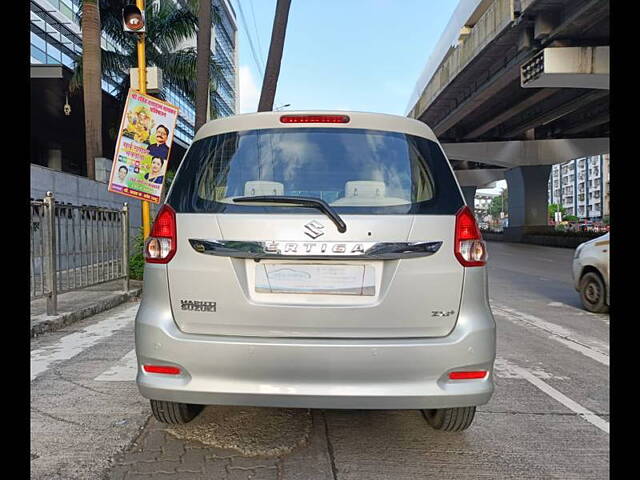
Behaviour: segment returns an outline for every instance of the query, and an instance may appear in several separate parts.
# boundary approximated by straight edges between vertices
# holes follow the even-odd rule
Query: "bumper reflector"
[[[482,379],[487,375],[488,371],[460,371],[456,372],[449,372],[449,379],[454,380],[477,379]]]
[[[172,375],[176,375],[181,373],[179,368],[170,366],[143,365],[144,372],[150,373],[167,374]]]

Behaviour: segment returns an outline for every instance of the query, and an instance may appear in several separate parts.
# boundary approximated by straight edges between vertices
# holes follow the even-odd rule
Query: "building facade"
[[[476,193],[474,199],[474,210],[477,218],[483,221],[489,213],[489,208],[493,199],[494,198],[501,195],[497,193],[490,193]]]
[[[602,221],[603,217],[609,215],[609,154],[605,154],[576,159],[561,164],[553,165],[549,180],[548,191],[549,204],[559,204],[565,209],[565,215],[573,215],[582,220]]]
[[[32,105],[32,119],[40,116],[38,108],[51,114],[48,124],[64,121],[61,105],[55,103],[60,99],[72,105],[72,115],[82,110],[81,101],[69,99],[68,84],[77,59],[82,56],[82,38],[77,13],[80,7],[80,0],[30,0],[30,62],[32,66]],[[235,14],[229,0],[211,0],[221,18],[220,24],[213,26],[211,51],[222,67],[223,78],[219,81],[213,101],[218,116],[233,115],[238,109],[238,83],[237,28]],[[36,146],[32,162],[51,168],[64,170],[76,174],[84,174],[83,159],[78,149],[63,139],[63,131],[49,137],[42,136],[31,139]],[[183,153],[190,144],[194,135],[195,104],[177,88],[169,86],[165,83],[163,91],[166,100],[181,108],[175,131],[174,142],[179,148],[177,153]],[[105,75],[102,80],[103,98],[103,109],[108,110],[108,123],[118,122],[121,114],[113,96],[118,82],[122,78],[111,78]],[[122,51],[103,33],[102,46],[105,50]],[[102,138],[106,157],[111,153],[110,149],[115,142],[105,133]],[[50,90],[46,95],[46,104],[40,105],[43,87]],[[177,5],[184,3],[174,0]],[[76,137],[78,125],[75,125]]]

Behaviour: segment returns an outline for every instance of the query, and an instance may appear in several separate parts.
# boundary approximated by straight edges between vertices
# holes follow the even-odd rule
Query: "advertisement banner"
[[[142,94],[134,90],[130,90],[127,99],[118,136],[108,189],[108,191],[159,204],[165,176],[179,110],[176,106],[147,95]]]

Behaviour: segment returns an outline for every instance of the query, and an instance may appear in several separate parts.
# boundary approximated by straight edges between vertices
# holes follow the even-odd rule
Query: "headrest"
[[[345,197],[375,198],[376,197],[385,197],[385,192],[386,188],[384,182],[374,181],[350,181],[345,183]]]
[[[284,186],[281,182],[261,181],[249,181],[245,183],[244,195],[247,196],[278,195],[284,195]]]

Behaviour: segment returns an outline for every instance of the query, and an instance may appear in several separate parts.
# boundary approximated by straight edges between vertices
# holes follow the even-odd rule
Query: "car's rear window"
[[[174,181],[167,203],[180,213],[258,213],[305,213],[307,209],[299,208],[232,203],[235,197],[266,195],[302,196],[320,198],[335,208],[341,214],[454,214],[464,203],[447,161],[438,145],[434,142],[420,137],[399,133],[373,130],[333,128],[288,128],[252,130],[226,133],[198,140],[191,146]]]

